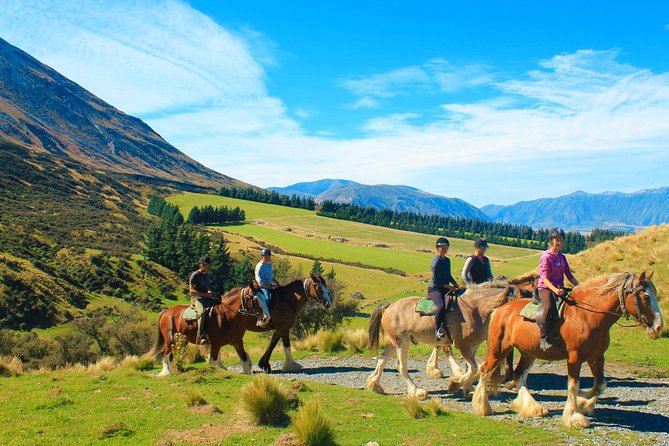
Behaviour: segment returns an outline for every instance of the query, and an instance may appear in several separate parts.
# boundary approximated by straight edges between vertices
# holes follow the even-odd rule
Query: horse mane
[[[478,291],[492,288],[497,289],[506,288],[508,285],[507,281],[503,280],[494,280],[490,281],[484,282],[480,284],[473,284],[467,286],[467,290]]]
[[[624,285],[630,276],[630,273],[625,272],[621,273],[614,273],[599,276],[589,279],[585,282],[573,288],[573,292],[579,294],[582,292],[588,292],[594,296],[600,298],[607,297],[614,293],[617,293]]]
[[[235,294],[240,293],[243,288],[241,287],[235,287],[223,294],[221,301],[222,300],[228,298],[234,295]]]
[[[531,282],[534,280],[538,279],[539,275],[535,272],[531,272],[524,275],[513,278],[508,281],[509,284],[514,285],[526,283]]]

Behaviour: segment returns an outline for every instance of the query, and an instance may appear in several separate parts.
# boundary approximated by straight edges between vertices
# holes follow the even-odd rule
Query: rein
[[[634,294],[634,301],[638,316],[641,315],[639,299],[639,292],[645,288],[641,285],[633,286],[637,276],[633,274],[629,274],[620,289],[618,294],[619,304],[621,309],[621,313],[607,310],[603,310],[595,306],[585,302],[580,302],[573,299],[569,299],[569,296],[560,296],[567,304],[588,311],[600,314],[607,314],[615,316],[619,318],[623,315],[629,321],[630,313],[626,310],[625,303],[625,297],[629,294]],[[622,325],[616,320],[616,325],[625,328],[630,328],[644,325],[641,319],[645,316],[635,317],[638,323],[639,324],[629,325]]]
[[[258,317],[259,313],[256,311],[251,311],[246,307],[245,302],[245,298],[252,294],[251,292],[244,294],[244,290],[248,288],[246,288],[240,292],[240,300],[241,304],[239,309],[232,308],[225,302],[221,301],[221,305],[222,305],[229,310],[237,314],[240,314],[244,316],[253,316]]]

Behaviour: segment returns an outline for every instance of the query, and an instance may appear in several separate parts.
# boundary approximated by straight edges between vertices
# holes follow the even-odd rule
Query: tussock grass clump
[[[330,421],[325,415],[319,402],[315,399],[311,398],[299,409],[297,413],[292,419],[293,428],[298,436],[306,446],[325,446],[334,445],[334,430]]]
[[[201,363],[207,361],[207,347],[205,346],[191,344],[187,344],[186,351],[186,356],[187,360],[191,363]]]
[[[94,363],[95,364],[90,364],[87,368],[88,371],[93,371],[98,372],[109,371],[113,370],[117,368],[118,364],[115,358],[108,356],[104,356]]]
[[[434,398],[431,399],[427,402],[421,402],[416,397],[412,396],[406,398],[403,402],[403,406],[405,411],[411,418],[420,419],[430,416],[440,416],[448,414],[447,409],[441,405],[438,399]]]
[[[425,403],[420,402],[415,396],[410,396],[405,398],[402,404],[405,411],[410,418],[417,419],[421,419],[426,417],[429,413]]]
[[[289,407],[289,399],[286,391],[273,377],[266,375],[258,375],[250,382],[243,386],[240,392],[240,397],[241,409],[249,416],[251,420],[257,424],[266,425],[276,425],[283,424],[288,418],[285,410]]]
[[[367,345],[368,339],[366,330],[362,329],[356,329],[345,334],[343,342],[344,347],[352,354],[361,353]]]
[[[102,440],[106,439],[122,437],[126,438],[131,436],[135,433],[130,429],[122,422],[117,422],[106,425],[102,427],[98,436],[98,439]]]
[[[154,366],[154,362],[153,358],[139,357],[135,355],[131,355],[123,358],[121,362],[121,367],[126,368],[130,368],[139,371],[146,371],[151,370]]]
[[[204,406],[208,403],[202,394],[196,391],[190,390],[187,395],[186,400],[187,407],[191,407]]]
[[[0,376],[18,376],[22,374],[24,370],[23,367],[23,363],[19,357],[15,355],[11,355],[7,356],[0,356]]]

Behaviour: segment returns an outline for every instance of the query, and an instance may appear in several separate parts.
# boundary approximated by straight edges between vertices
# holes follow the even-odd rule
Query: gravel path
[[[528,380],[528,387],[536,400],[549,410],[549,416],[537,419],[523,419],[508,411],[508,400],[515,398],[515,392],[505,391],[490,399],[494,414],[491,418],[501,420],[515,420],[520,423],[547,428],[560,433],[568,444],[604,444],[608,445],[625,444],[669,445],[669,387],[666,379],[637,378],[625,366],[607,363],[606,370],[608,388],[595,407],[595,415],[591,419],[591,428],[581,430],[578,437],[572,435],[561,425],[561,416],[566,398],[566,365],[562,362],[549,362],[537,361],[531,370]],[[281,372],[281,362],[272,362],[273,373],[278,377],[290,380],[311,380],[365,390],[367,377],[374,370],[375,360],[363,357],[306,358],[299,361],[304,369],[294,372]],[[425,362],[409,360],[409,372],[417,385],[427,390],[431,397],[438,397],[448,409],[472,413],[471,398],[465,399],[460,395],[451,395],[446,392],[446,379],[427,379],[424,372]],[[388,395],[403,395],[406,391],[405,381],[397,373],[395,360],[389,360],[380,383]],[[582,370],[581,388],[588,389],[592,387],[593,381],[589,371],[585,365]],[[446,375],[450,374],[450,368],[442,356],[440,364]]]

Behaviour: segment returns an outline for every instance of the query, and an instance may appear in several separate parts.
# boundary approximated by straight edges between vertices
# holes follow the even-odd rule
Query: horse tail
[[[370,320],[368,331],[368,348],[373,352],[377,352],[379,347],[379,340],[380,334],[382,330],[381,323],[382,315],[385,310],[390,304],[385,302],[378,305],[373,311],[371,315]]]
[[[150,351],[143,355],[142,358],[149,359],[153,359],[163,348],[164,350],[165,339],[161,330],[160,325],[161,320],[163,316],[168,310],[163,310],[159,315],[158,320],[156,325],[157,329],[155,338],[154,343]]]

